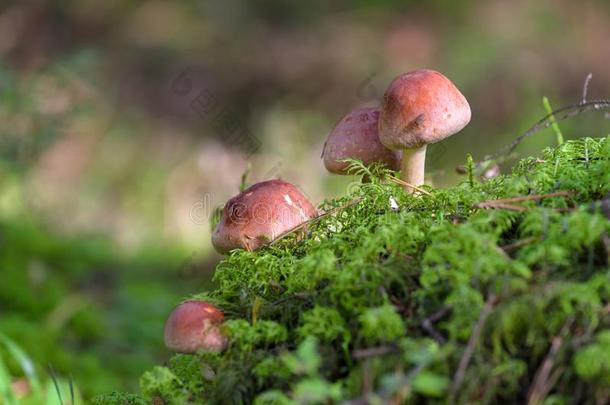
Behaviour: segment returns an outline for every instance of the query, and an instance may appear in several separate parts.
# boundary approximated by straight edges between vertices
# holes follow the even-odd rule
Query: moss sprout
[[[610,217],[604,209],[610,202],[610,140],[585,138],[544,150],[540,156],[522,159],[510,173],[480,182],[474,177],[446,190],[423,186],[427,194],[412,195],[390,180],[394,173],[378,167],[367,168],[354,164],[354,170],[371,178],[343,198],[322,203],[320,209],[332,212],[309,225],[306,238],[289,235],[257,252],[236,251],[219,264],[214,277],[218,287],[199,296],[223,307],[229,319],[224,326],[232,342],[226,351],[217,355],[175,356],[167,366],[143,374],[141,396],[148,400],[157,395],[167,403],[256,403],[260,404],[333,403],[350,400],[360,403],[517,403],[603,401],[610,400]]]

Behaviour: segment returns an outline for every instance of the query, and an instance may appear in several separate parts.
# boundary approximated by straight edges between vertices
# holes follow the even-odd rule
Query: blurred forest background
[[[210,214],[238,191],[243,172],[249,170],[248,183],[279,177],[298,185],[317,204],[325,198],[344,194],[353,178],[327,175],[319,157],[325,137],[342,115],[356,106],[376,105],[389,81],[399,73],[423,67],[439,70],[453,80],[470,101],[474,119],[460,134],[429,149],[428,181],[438,187],[462,181],[454,169],[470,151],[476,159],[503,147],[546,114],[540,99],[548,95],[554,108],[580,101],[584,78],[593,73],[588,99],[610,96],[610,2],[603,0],[531,0],[333,1],[240,0],[182,1],[3,1],[0,15],[0,332],[22,346],[44,374],[51,364],[58,374],[72,377],[85,396],[116,389],[134,389],[141,371],[169,357],[162,344],[163,322],[175,303],[185,296],[205,289],[219,257],[210,248]],[[588,113],[560,124],[566,138],[608,135],[610,123],[601,113]],[[518,147],[521,157],[554,143],[554,135],[547,129]],[[18,363],[1,347],[0,355],[17,382],[21,372]]]

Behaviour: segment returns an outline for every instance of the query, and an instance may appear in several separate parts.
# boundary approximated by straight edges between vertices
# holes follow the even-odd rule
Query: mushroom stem
[[[424,184],[425,161],[427,145],[425,143],[423,146],[413,149],[404,149],[401,162],[401,179],[414,186],[419,186]],[[405,185],[405,190],[410,193],[414,193],[413,189]]]

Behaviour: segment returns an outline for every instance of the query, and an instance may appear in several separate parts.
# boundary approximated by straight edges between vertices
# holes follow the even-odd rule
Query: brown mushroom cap
[[[379,108],[359,108],[350,112],[339,121],[330,134],[324,146],[323,155],[324,164],[329,172],[339,174],[347,174],[348,163],[340,161],[349,158],[360,160],[366,167],[378,161],[393,170],[400,170],[400,152],[389,150],[379,140],[378,130]]]
[[[164,333],[165,345],[169,350],[180,353],[194,353],[198,351],[206,351],[217,352],[221,351],[226,347],[227,341],[226,337],[221,334],[219,327],[222,323],[224,319],[223,313],[213,305],[203,301],[187,301],[178,305],[170,315],[166,322]]]
[[[212,243],[217,251],[224,254],[236,248],[241,248],[252,251],[268,243],[281,234],[307,221],[317,215],[314,207],[298,188],[291,184],[280,180],[270,180],[253,185],[228,201],[223,210],[220,221],[214,230],[212,236]]]
[[[460,131],[470,121],[471,111],[467,100],[451,81],[439,72],[423,69],[401,75],[394,79],[384,94],[379,121],[379,131],[380,141],[387,147],[391,149],[413,149],[442,140]]]

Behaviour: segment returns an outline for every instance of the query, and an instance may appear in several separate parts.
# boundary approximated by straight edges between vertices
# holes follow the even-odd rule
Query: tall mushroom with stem
[[[220,254],[226,254],[232,250],[240,248],[250,251],[255,250],[267,244],[283,233],[290,230],[315,217],[317,213],[315,208],[300,190],[292,184],[279,180],[270,180],[255,184],[229,200],[224,207],[218,224],[212,233],[212,244]]]
[[[353,109],[339,121],[329,135],[323,149],[322,156],[326,169],[332,173],[344,175],[348,173],[349,164],[343,160],[350,158],[360,160],[367,167],[374,163],[379,163],[388,168],[396,171],[400,169],[400,160],[401,152],[388,149],[380,142],[378,131],[379,109],[371,107]]]
[[[467,100],[451,81],[441,73],[431,70],[423,69],[403,74],[394,79],[384,94],[379,119],[379,139],[389,149],[403,151],[401,163],[401,179],[410,185],[417,186],[424,184],[425,159],[427,145],[440,141],[460,131],[470,122],[471,111]],[[413,192],[409,187],[404,186],[408,192]]]

